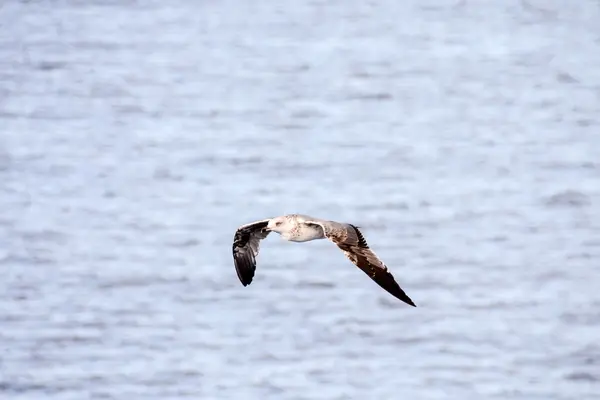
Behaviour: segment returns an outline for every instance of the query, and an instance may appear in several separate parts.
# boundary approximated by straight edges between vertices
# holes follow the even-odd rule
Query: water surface
[[[0,211],[0,397],[8,399],[428,399],[600,399],[600,277],[600,7],[597,1],[485,1],[259,2],[65,2],[6,2],[0,9]],[[298,245],[270,237],[263,243],[255,282],[245,288],[237,281],[230,252],[235,228],[252,220],[293,212],[355,223],[418,306],[413,310],[381,290],[326,240]]]

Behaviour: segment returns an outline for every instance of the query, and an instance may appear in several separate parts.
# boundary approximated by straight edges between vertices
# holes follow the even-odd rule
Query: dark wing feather
[[[259,246],[260,240],[264,239],[270,232],[265,230],[269,220],[258,221],[239,227],[234,235],[233,252],[234,263],[237,275],[241,283],[246,286],[251,283],[255,273],[256,265],[256,258],[259,252]]]
[[[416,305],[398,284],[386,266],[369,247],[364,237],[360,231],[356,226],[349,224],[337,224],[331,230],[322,224],[318,224],[323,228],[326,237],[333,241],[356,266],[364,272],[381,287],[400,300],[412,306],[416,307]]]

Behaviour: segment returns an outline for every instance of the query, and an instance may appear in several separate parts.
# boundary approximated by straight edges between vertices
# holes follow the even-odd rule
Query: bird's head
[[[284,232],[287,228],[287,219],[284,217],[278,217],[271,219],[268,223],[266,229],[269,231],[280,233]]]

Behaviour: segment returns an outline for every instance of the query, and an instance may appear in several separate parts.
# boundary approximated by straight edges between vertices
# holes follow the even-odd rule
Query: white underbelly
[[[286,240],[297,242],[304,242],[319,239],[323,239],[324,237],[322,229],[310,227],[304,227],[295,234],[290,235]]]

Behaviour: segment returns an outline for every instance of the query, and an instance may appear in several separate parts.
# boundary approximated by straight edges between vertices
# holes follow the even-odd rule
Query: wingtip
[[[407,304],[414,307],[417,307],[415,303],[407,296],[404,297],[399,299],[401,300]]]
[[[241,281],[242,285],[245,287],[251,284],[252,280],[252,278],[248,279]]]

